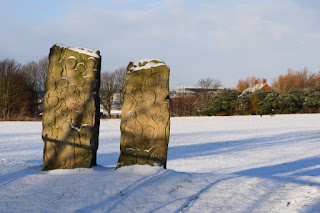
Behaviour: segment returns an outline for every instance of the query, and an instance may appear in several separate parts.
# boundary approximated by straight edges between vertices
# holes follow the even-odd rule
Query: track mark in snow
[[[188,197],[186,202],[176,211],[178,212],[185,212],[190,209],[201,195],[207,192],[210,188],[219,183],[223,181],[225,181],[233,178],[235,177],[226,177],[228,178],[223,178],[215,181],[209,184],[205,187],[203,188],[197,193],[193,195]]]

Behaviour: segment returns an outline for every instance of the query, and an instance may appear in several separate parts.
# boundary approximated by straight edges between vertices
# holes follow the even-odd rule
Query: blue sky
[[[48,55],[50,47],[57,42],[70,46],[80,46],[100,50],[102,57],[102,71],[112,71],[120,67],[125,67],[131,61],[147,58],[161,58],[171,67],[170,88],[185,85],[195,85],[199,79],[208,76],[220,79],[224,87],[235,87],[238,80],[251,76],[267,78],[269,83],[279,75],[285,73],[288,68],[299,69],[307,67],[310,72],[318,72],[320,68],[320,1],[312,0],[307,1],[289,0],[278,1],[274,0],[233,0],[228,1],[216,0],[199,0],[195,1],[187,0],[64,0],[50,1],[46,0],[1,0],[0,15],[1,20],[0,27],[0,59],[9,58],[14,58],[23,63],[41,58]]]

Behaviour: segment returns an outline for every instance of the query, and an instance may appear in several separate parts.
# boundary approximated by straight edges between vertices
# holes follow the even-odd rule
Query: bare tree
[[[108,115],[110,119],[111,117],[111,108],[113,101],[113,96],[116,91],[116,76],[115,72],[103,72],[101,76],[101,87],[100,92],[102,105],[105,107],[108,112]]]
[[[124,100],[123,99],[123,94],[125,85],[126,73],[126,68],[124,67],[120,68],[115,70],[115,78],[117,85],[117,93],[121,94],[120,95],[120,104],[122,105]]]
[[[1,112],[3,119],[8,119],[13,108],[14,104],[12,100],[17,100],[20,95],[17,92],[14,84],[15,76],[20,70],[21,66],[21,64],[12,59],[6,59],[2,61],[0,61],[0,104]]]
[[[44,92],[45,90],[45,82],[46,74],[48,73],[44,73],[48,68],[49,67],[45,68],[46,65],[44,60],[42,61],[39,60],[38,62],[32,61],[22,66],[22,72],[24,76],[26,81],[33,92],[32,91],[31,97],[34,103],[34,109],[32,109],[32,115],[36,115],[38,110],[36,104],[40,94]]]
[[[40,91],[44,91],[45,87],[45,81],[49,64],[48,58],[41,58],[38,62],[32,61],[22,66],[21,64],[13,59],[8,59],[0,60],[0,116],[4,119],[8,119],[14,116],[20,115],[20,117],[25,115],[30,116],[34,116],[37,111],[36,101],[37,103],[37,95]]]
[[[170,99],[170,108],[171,112],[173,115],[182,116],[190,116],[197,115],[197,109],[195,99],[197,98],[193,95],[189,95],[181,94]]]
[[[209,77],[205,78],[203,78],[198,81],[197,86],[201,87],[199,88],[207,89],[211,89],[221,87],[222,85],[220,80]]]
[[[22,72],[23,72],[25,76],[27,81],[30,85],[36,92],[40,92],[45,91],[45,83],[48,71],[49,64],[49,60],[48,57],[44,57],[41,59],[37,61],[39,62],[33,61],[32,61],[22,66]]]
[[[203,78],[198,81],[197,85],[200,89],[198,93],[200,100],[200,104],[199,108],[202,108],[207,109],[208,107],[209,102],[213,95],[215,90],[219,87],[223,86],[222,85],[220,81],[220,80],[212,78],[213,77],[206,77],[208,78]]]
[[[30,108],[32,108],[31,94],[33,92],[21,70],[21,64],[13,59],[5,59],[0,62],[0,107],[1,111],[0,113],[3,119],[8,119],[14,115],[29,113]]]
[[[41,85],[40,90],[41,91],[45,91],[45,84],[48,71],[49,65],[49,59],[46,55],[46,57],[44,57],[38,60],[38,77],[39,85]]]
[[[290,68],[289,68],[286,73],[287,74],[278,76],[278,78],[273,80],[272,87],[275,91],[282,93],[287,92],[291,90],[299,89],[299,90],[303,89],[317,86],[320,82],[320,72],[317,74],[313,73],[309,73],[309,72],[306,67],[302,70],[294,70]]]
[[[22,66],[22,72],[26,79],[26,80],[30,86],[31,87],[36,91],[37,91],[41,90],[38,88],[41,87],[41,86],[38,80],[38,63],[34,61],[32,61]]]

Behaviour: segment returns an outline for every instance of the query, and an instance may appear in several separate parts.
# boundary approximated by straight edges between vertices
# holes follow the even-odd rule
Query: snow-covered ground
[[[183,118],[172,118],[167,170],[158,167],[142,166],[124,167],[118,170],[114,170],[119,154],[120,120],[102,120],[100,130],[100,146],[98,152],[98,166],[91,169],[57,170],[42,172],[42,157],[41,122],[0,122],[0,212],[167,212],[310,212],[320,212],[320,114],[304,115],[248,116]]]

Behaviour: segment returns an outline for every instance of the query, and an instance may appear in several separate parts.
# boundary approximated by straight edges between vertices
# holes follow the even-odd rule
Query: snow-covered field
[[[98,151],[98,166],[91,169],[57,170],[42,172],[42,157],[41,122],[0,122],[0,212],[167,212],[314,212],[320,212],[320,114],[304,115],[248,116],[224,117],[171,118],[171,132],[169,145],[167,171],[161,168],[145,166],[132,166],[114,170],[119,154],[120,120],[102,120],[100,130],[100,147]]]

